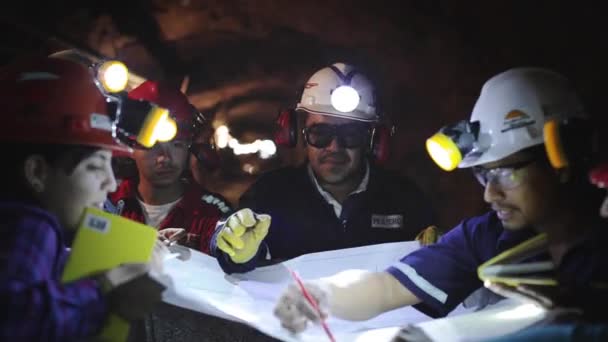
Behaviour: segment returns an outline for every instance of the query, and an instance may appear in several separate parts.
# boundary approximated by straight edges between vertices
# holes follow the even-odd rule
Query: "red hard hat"
[[[608,163],[599,166],[593,169],[589,174],[590,179],[591,183],[595,185],[600,188],[608,188]]]
[[[113,138],[111,130],[113,121],[108,111],[107,98],[97,86],[93,75],[85,65],[72,61],[50,57],[40,57],[20,61],[0,68],[0,107],[3,113],[0,141],[45,144],[68,144],[94,146],[124,152],[131,151],[128,147],[119,143]]]
[[[186,95],[177,89],[171,88],[157,82],[148,80],[132,90],[128,94],[129,98],[136,100],[147,100],[161,107],[168,109],[172,118],[176,121],[178,128],[176,138],[188,139],[192,138],[192,130],[194,117],[197,112],[196,108],[190,103]]]

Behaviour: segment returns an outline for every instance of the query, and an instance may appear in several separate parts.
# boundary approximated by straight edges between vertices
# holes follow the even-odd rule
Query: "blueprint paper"
[[[411,241],[376,245],[309,254],[274,265],[259,268],[246,274],[226,275],[213,257],[192,250],[191,259],[185,261],[170,259],[165,261],[165,270],[172,279],[174,287],[164,292],[164,301],[180,307],[248,324],[266,334],[285,341],[324,341],[328,338],[320,326],[312,326],[301,334],[294,335],[283,329],[273,314],[274,305],[287,285],[293,281],[288,269],[296,271],[302,279],[314,279],[332,275],[338,272],[350,269],[361,269],[373,271],[381,271],[407,254],[419,248],[418,242]],[[391,311],[369,320],[357,322],[346,321],[329,317],[327,323],[338,341],[381,341],[385,335],[395,334],[400,326],[410,323],[431,322],[431,318],[410,307]],[[457,321],[455,324],[439,321],[445,331],[455,330],[449,335],[457,337],[464,333],[459,329],[470,329],[469,323],[481,321],[477,318],[472,320]],[[460,306],[449,315],[453,317],[473,311]],[[515,320],[514,326],[524,324]],[[430,330],[438,330],[431,325]],[[442,335],[440,340],[448,340]]]

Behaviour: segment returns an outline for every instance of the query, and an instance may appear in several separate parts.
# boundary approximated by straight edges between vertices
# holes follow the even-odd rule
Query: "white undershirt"
[[[141,199],[137,199],[141,206],[145,219],[145,224],[157,228],[166,217],[171,210],[182,198],[181,197],[175,201],[161,205],[151,205],[144,203]]]
[[[336,217],[340,217],[342,209],[342,205],[328,192],[324,190],[318,182],[310,164],[308,166],[308,174],[311,179],[319,192],[326,201],[328,203],[333,207]],[[369,181],[369,177],[370,171],[369,164],[366,164],[366,169],[365,174],[361,182],[357,188],[349,194],[349,196],[361,192],[366,191]]]

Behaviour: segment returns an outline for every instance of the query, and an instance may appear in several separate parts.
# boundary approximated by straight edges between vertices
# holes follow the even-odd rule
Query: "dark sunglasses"
[[[339,146],[343,148],[359,148],[369,144],[371,132],[371,128],[366,125],[358,123],[351,124],[334,125],[326,124],[315,124],[303,129],[303,132],[306,143],[316,148],[324,148],[330,145],[333,140],[336,139]]]

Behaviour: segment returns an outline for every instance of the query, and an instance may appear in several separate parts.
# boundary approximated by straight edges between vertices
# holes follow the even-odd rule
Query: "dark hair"
[[[51,144],[44,145],[40,144],[24,144],[10,143],[5,145],[5,150],[3,158],[5,162],[7,172],[0,184],[0,196],[5,199],[18,200],[29,202],[35,201],[30,186],[27,184],[24,173],[24,164],[27,158],[33,155],[40,155],[52,166],[63,170],[67,175],[71,174],[79,163],[100,149],[99,147],[95,147],[79,145]]]

